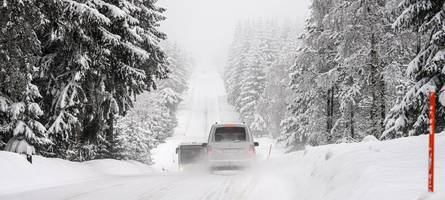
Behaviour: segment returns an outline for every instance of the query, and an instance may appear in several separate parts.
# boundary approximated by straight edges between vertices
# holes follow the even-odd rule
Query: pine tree
[[[280,122],[284,119],[290,97],[291,90],[288,86],[289,82],[289,67],[294,63],[297,50],[300,44],[298,37],[301,34],[300,25],[287,20],[279,27],[277,27],[277,32],[273,34],[278,36],[273,43],[276,44],[271,46],[272,50],[275,54],[276,59],[272,62],[266,71],[265,84],[265,88],[257,108],[257,113],[267,119],[267,125],[269,133],[275,138],[280,136]]]
[[[113,148],[115,115],[125,115],[133,105],[135,96],[146,90],[155,89],[154,78],[164,78],[167,72],[165,56],[159,45],[160,41],[164,39],[166,35],[157,31],[158,23],[165,18],[160,14],[165,10],[155,6],[153,1],[134,2],[120,1],[107,1],[58,1],[53,5],[48,5],[46,12],[53,23],[47,25],[40,35],[45,45],[43,51],[44,55],[40,62],[42,67],[39,82],[45,92],[44,99],[45,110],[49,111],[46,116],[49,135],[56,144],[51,151],[62,157],[70,157],[77,160],[76,149],[93,150],[98,152],[82,152],[81,155],[94,155],[98,157],[110,157]],[[92,158],[81,156],[87,160]],[[86,147],[92,145],[98,148]]]
[[[150,150],[154,148],[160,143],[164,142],[166,138],[173,134],[173,130],[176,125],[175,112],[178,105],[181,101],[181,97],[187,87],[187,83],[191,59],[187,55],[175,45],[164,43],[169,62],[168,66],[172,71],[168,79],[161,80],[157,82],[157,90],[148,93],[146,92],[139,96],[134,108],[128,112],[126,116],[118,118],[114,132],[115,138],[113,144],[116,148],[112,154],[113,158],[129,160],[127,159],[137,160],[146,163],[151,163]]]
[[[275,137],[279,136],[279,128],[281,120],[283,119],[288,100],[287,95],[288,66],[294,61],[294,52],[298,46],[298,40],[297,36],[299,32],[298,26],[292,23],[280,26],[276,21],[268,20],[270,21],[248,21],[239,23],[235,31],[234,38],[229,53],[226,70],[224,76],[229,102],[234,105],[241,115],[241,120],[251,126],[265,126],[260,132],[271,134]],[[261,120],[255,116],[261,116]]]
[[[251,124],[250,125],[250,130],[252,130],[254,135],[258,137],[262,137],[263,135],[267,134],[267,128],[268,128],[265,120],[262,116],[257,113],[255,113],[254,118]]]
[[[335,140],[329,133],[333,127],[333,111],[334,105],[329,102],[333,102],[334,88],[337,83],[338,75],[337,71],[333,70],[336,66],[335,55],[337,52],[334,46],[338,45],[338,34],[330,29],[329,24],[325,24],[324,21],[334,6],[334,1],[313,1],[311,18],[308,20],[305,33],[302,35],[303,43],[299,51],[296,52],[296,58],[289,71],[290,75],[290,87],[292,90],[292,94],[286,117],[281,124],[282,134],[279,140],[284,142],[291,150],[302,148],[307,144],[317,145],[318,144],[329,143]],[[327,98],[327,106],[324,103]],[[320,124],[326,124],[326,126],[320,126]]]
[[[264,85],[265,75],[264,69],[265,67],[260,52],[256,48],[252,48],[247,58],[247,64],[242,77],[240,89],[241,91],[239,96],[236,101],[241,115],[242,120],[248,124],[252,123],[254,119],[255,110],[264,89]]]
[[[110,51],[106,48],[102,47],[99,43],[108,32],[103,28],[111,24],[111,20],[101,13],[91,4],[80,3],[75,1],[55,1],[55,3],[45,5],[45,13],[52,23],[46,24],[44,28],[39,34],[43,44],[43,56],[40,60],[40,77],[37,81],[44,92],[44,110],[48,111],[45,116],[48,129],[48,133],[51,139],[56,144],[49,149],[54,155],[66,158],[70,156],[70,150],[81,140],[82,132],[88,127],[82,127],[82,118],[90,118],[92,117],[84,114],[96,111],[86,109],[85,104],[92,105],[91,101],[95,96],[90,90],[93,88],[104,89],[98,85],[93,87],[93,82],[102,79],[95,76],[91,77],[91,72],[100,76],[99,64],[103,67],[106,63],[104,56]],[[97,128],[101,129],[101,124],[97,124]],[[87,81],[89,87],[84,86]],[[59,24],[65,24],[65,26],[59,26]]]
[[[40,7],[42,3],[35,1],[24,2],[14,1],[10,2],[4,2],[0,9],[0,50],[0,91],[0,140],[1,138],[0,147],[8,140],[11,144],[15,140],[20,140],[24,139],[27,143],[39,149],[51,143],[47,138],[46,129],[41,123],[42,110],[37,102],[42,98],[38,88],[33,82],[38,70],[37,61],[41,53],[41,44],[36,34],[36,30],[42,27],[45,17],[42,13]],[[25,153],[26,151],[15,149],[8,149]]]
[[[296,64],[290,69],[291,77],[290,84],[293,91],[287,117],[282,123],[282,135],[280,139],[289,145],[304,146],[304,144],[316,144],[358,141],[365,135],[372,134],[378,137],[383,133],[383,121],[386,115],[388,105],[392,105],[397,98],[397,89],[410,84],[401,75],[403,71],[403,62],[410,57],[412,38],[413,34],[408,32],[398,35],[394,34],[389,25],[393,19],[393,14],[389,9],[399,0],[383,1],[385,0],[327,1],[312,0],[311,17],[308,21],[305,33],[302,37],[304,42],[302,49],[297,53]],[[326,124],[325,129],[320,129],[320,124]],[[393,75],[397,75],[399,79],[395,80]]]
[[[369,1],[344,1],[337,4],[330,14],[330,17],[337,22],[331,25],[333,31],[337,34],[339,39],[337,59],[339,76],[339,96],[341,117],[335,122],[332,133],[342,133],[345,128],[349,129],[348,137],[353,140],[362,138],[364,134],[372,134],[378,137],[382,133],[383,127],[383,122],[386,112],[385,94],[386,90],[382,72],[383,72],[383,67],[380,56],[381,49],[379,48],[381,37],[384,33],[384,25],[382,20],[385,1],[375,0]]]
[[[445,60],[444,47],[445,40],[444,31],[445,12],[444,7],[445,1],[441,0],[421,0],[413,1],[403,0],[400,4],[400,14],[392,26],[400,31],[409,30],[420,33],[419,42],[419,48],[416,56],[411,61],[408,66],[407,71],[408,76],[415,82],[410,87],[401,101],[393,107],[385,121],[386,128],[382,138],[391,138],[423,134],[427,133],[428,121],[428,96],[431,91],[438,91],[438,98],[441,105],[445,106],[444,81],[444,77],[442,73]],[[439,130],[443,128],[444,108],[439,106],[436,111],[438,120],[437,125]]]
[[[244,23],[239,23],[236,29],[231,47],[230,54],[228,59],[227,68],[224,75],[225,82],[226,88],[228,95],[228,101],[233,105],[237,105],[237,99],[240,94],[241,81],[243,73],[245,73],[247,61],[247,54],[249,51],[251,44],[250,38],[254,36],[253,35],[250,22],[246,22]],[[239,110],[239,106],[235,106],[237,110]]]
[[[168,68],[172,71],[168,76],[168,78],[157,82],[157,88],[172,88],[176,92],[181,93],[187,90],[187,82],[189,77],[190,65],[193,63],[192,59],[175,44],[171,44],[166,41],[163,45],[166,53],[168,57],[167,62],[168,60]]]

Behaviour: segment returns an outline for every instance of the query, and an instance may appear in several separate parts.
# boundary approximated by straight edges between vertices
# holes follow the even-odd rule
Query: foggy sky
[[[230,44],[235,27],[240,20],[261,18],[265,19],[292,20],[299,20],[302,24],[309,14],[309,8],[310,0],[158,0],[158,5],[167,9],[165,15],[168,19],[161,25],[161,30],[168,35],[168,40],[172,42],[176,42],[185,50],[190,52],[198,64],[208,64],[221,66],[225,64],[225,57],[227,53],[227,49]]]

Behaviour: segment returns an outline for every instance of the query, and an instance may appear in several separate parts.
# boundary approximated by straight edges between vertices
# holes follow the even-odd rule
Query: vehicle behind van
[[[242,124],[214,124],[211,129],[208,139],[208,143],[202,144],[207,150],[207,159],[208,163],[212,169],[227,168],[243,168],[252,165],[255,160],[256,154],[255,147],[259,145],[258,143],[253,141],[253,137],[250,131],[246,125]]]
[[[176,152],[178,155],[178,166],[180,171],[192,169],[200,167],[205,159],[206,153],[206,151],[202,144],[203,143],[182,143],[176,148]]]

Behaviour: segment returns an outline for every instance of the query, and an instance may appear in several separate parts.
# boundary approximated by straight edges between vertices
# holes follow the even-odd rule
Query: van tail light
[[[254,146],[250,146],[248,152],[249,156],[254,156],[255,155],[255,151]]]
[[[207,152],[208,156],[212,155],[213,151],[212,147],[211,146],[207,146]]]

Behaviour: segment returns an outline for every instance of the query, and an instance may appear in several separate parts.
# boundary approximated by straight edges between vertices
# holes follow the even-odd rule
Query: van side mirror
[[[179,151],[179,147],[177,147],[175,151],[176,153],[177,155]]]
[[[254,146],[256,147],[260,145],[259,144],[258,142],[254,142]]]
[[[205,148],[209,145],[206,143],[202,143],[202,147]]]

